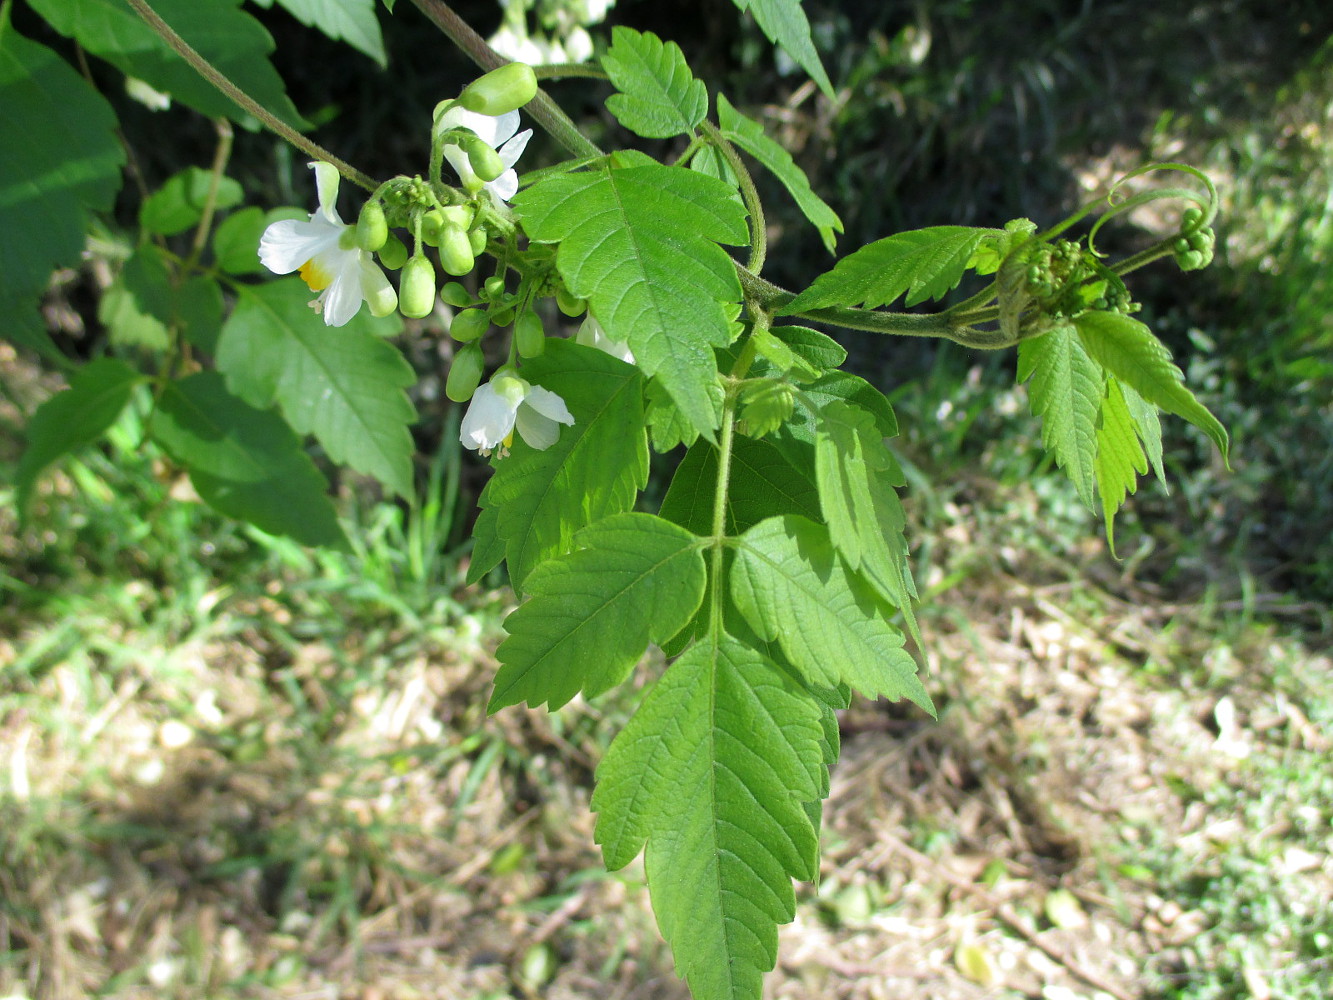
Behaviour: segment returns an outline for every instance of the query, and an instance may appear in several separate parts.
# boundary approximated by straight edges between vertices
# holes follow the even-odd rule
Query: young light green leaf
[[[1227,432],[1217,419],[1201,404],[1184,384],[1184,375],[1173,362],[1169,352],[1144,324],[1120,313],[1086,312],[1074,320],[1089,355],[1115,377],[1136,391],[1148,402],[1185,419],[1203,431],[1215,443],[1225,460],[1228,456],[1229,444]]]
[[[142,80],[208,117],[228,116],[243,124],[258,126],[249,114],[242,111],[173,51],[123,0],[28,0],[54,28],[126,74]],[[241,0],[153,0],[152,8],[197,51],[234,84],[294,128],[308,127],[285,93],[284,83],[267,58],[275,47],[271,36],[253,17],[238,8]]]
[[[888,304],[907,293],[906,305],[911,306],[929,299],[940,299],[959,283],[978,244],[992,230],[955,226],[939,226],[905,232],[868,244],[839,262],[780,311],[789,314],[833,306],[855,306],[863,304],[869,309]]]
[[[895,437],[898,433],[896,416],[887,398],[878,390],[863,379],[840,370],[832,370],[814,382],[803,384],[797,398],[798,403],[796,417],[783,430],[783,435],[807,444],[814,444],[818,415],[829,404],[839,401],[847,402],[871,414],[881,437]]]
[[[580,691],[592,698],[621,682],[651,642],[665,642],[689,621],[702,600],[706,575],[698,538],[678,526],[646,513],[617,514],[587,527],[577,534],[573,551],[540,564],[526,579],[531,597],[504,621],[509,635],[496,652],[501,663],[490,704],[491,711],[524,701],[533,707],[545,702],[554,710]]]
[[[1133,389],[1121,382],[1119,386],[1150,465],[1161,484],[1166,484],[1163,456],[1162,434],[1157,407],[1147,401]]]
[[[50,397],[35,410],[27,426],[28,443],[15,470],[16,503],[20,516],[25,512],[37,479],[45,469],[65,455],[96,440],[114,423],[126,406],[135,385],[143,377],[123,362],[108,357],[90,361],[73,375],[68,388]]]
[[[215,191],[213,173],[197,167],[189,167],[172,176],[143,202],[140,211],[140,224],[149,232],[164,235],[174,235],[195,226],[202,218],[212,191],[214,209],[223,210],[235,206],[243,200],[243,191],[239,183],[225,176],[217,178]]]
[[[606,102],[608,108],[624,127],[646,138],[668,138],[681,134],[691,134],[707,112],[708,97],[705,85],[694,77],[679,46],[672,42],[664,42],[653,32],[643,33],[618,25],[612,32],[612,46],[602,58],[602,66],[620,93],[611,95]]]
[[[0,8],[0,117],[3,121],[0,160],[0,314],[6,318],[5,338],[54,358],[61,357],[38,315],[37,305],[54,268],[79,264],[91,212],[110,211],[120,186],[125,154],[115,135],[116,113],[91,85],[53,51],[18,34],[10,23],[10,7]]]
[[[822,375],[822,370],[806,360],[794,349],[766,328],[756,328],[750,337],[759,356],[763,357],[779,372],[790,376],[793,380],[805,382],[815,380]]]
[[[827,97],[834,98],[833,89],[812,41],[809,23],[801,6],[801,0],[732,0],[741,11],[751,10],[760,28],[769,39],[780,47],[809,74]]]
[[[375,14],[375,0],[276,0],[279,4],[305,25],[316,28],[335,41],[343,41],[371,58],[383,68],[387,63],[380,27]],[[251,0],[263,8],[270,8],[275,0]]]
[[[847,358],[847,351],[837,341],[825,334],[806,327],[791,325],[770,327],[770,332],[789,346],[795,352],[811,364],[825,371],[838,368]]]
[[[795,515],[765,520],[747,531],[740,539],[731,573],[731,597],[751,627],[764,639],[777,639],[785,655],[810,683],[825,686],[848,685],[868,697],[907,698],[934,715],[932,703],[916,675],[916,663],[903,648],[903,634],[886,621],[892,610],[879,601],[864,582],[848,571],[836,555],[827,529]]]
[[[168,384],[162,394],[151,425],[152,436],[174,460],[189,470],[191,481],[201,498],[219,512],[248,522],[267,532],[289,536],[305,545],[347,548],[348,544],[326,492],[327,484],[286,423],[273,411],[254,409],[226,391],[222,377],[216,372],[202,372]]]
[[[660,381],[651,379],[647,384],[645,394],[647,407],[646,417],[653,449],[663,454],[682,444],[692,446],[699,436],[698,431],[689,423]],[[715,412],[721,414],[724,393],[720,384],[715,381],[707,385]]]
[[[1043,445],[1050,451],[1075,485],[1080,497],[1091,507],[1094,495],[1098,413],[1103,401],[1106,377],[1100,366],[1090,358],[1072,326],[1060,326],[1040,336],[1027,338],[1019,343],[1017,378],[1020,383],[1030,379],[1030,404],[1032,412],[1041,419]]]
[[[98,303],[98,319],[108,329],[111,342],[117,346],[164,352],[171,343],[170,329],[173,323],[175,291],[172,285],[172,276],[164,253],[152,243],[142,246],[133,253]]]
[[[480,498],[481,509],[474,523],[472,534],[473,546],[469,561],[465,582],[470,585],[479,582],[505,558],[505,545],[498,532],[498,513],[496,508],[485,506],[487,498],[484,488]]]
[[[924,646],[911,604],[918,596],[909,566],[905,514],[892,483],[901,481],[901,472],[885,445],[870,413],[839,401],[822,409],[815,439],[815,465],[820,505],[833,545],[852,569],[860,571],[902,613],[909,630],[919,647]]]
[[[308,309],[309,291],[299,279],[285,279],[262,285],[238,285],[238,301],[218,340],[217,365],[227,378],[228,389],[259,409],[278,404],[287,420],[299,434],[313,433],[334,460],[376,478],[403,497],[413,497],[412,440],[408,427],[417,417],[403,389],[415,381],[414,372],[394,346],[385,339],[399,321],[395,318],[374,319],[364,310],[343,327],[327,327]]]
[[[576,531],[611,515],[631,510],[649,475],[648,450],[644,426],[643,377],[636,368],[593,348],[553,338],[542,355],[524,361],[524,378],[562,397],[574,418],[574,425],[562,428],[556,443],[541,451],[516,438],[509,456],[499,461],[481,499],[483,506],[496,512],[496,530],[505,547],[512,586],[522,594],[531,569],[548,558],[569,551]]]
[[[726,185],[683,168],[654,164],[567,174],[545,180],[518,194],[513,204],[534,241],[558,243],[557,265],[570,291],[591,301],[591,308],[612,340],[630,343],[640,369],[662,381],[686,420],[710,440],[720,417],[716,392],[709,388],[718,378],[713,349],[731,340],[734,327],[724,304],[739,302],[741,291],[733,262],[717,242],[739,245],[748,241],[745,212]]]
[[[811,694],[754,650],[724,634],[718,640],[697,643],[659,678],[599,765],[592,807],[598,814],[596,833],[609,869],[622,868],[646,847],[645,866],[653,905],[662,933],[673,949],[676,967],[697,1000],[758,1000],[764,975],[776,962],[778,925],[792,919],[796,908],[791,878],[812,879],[817,871],[818,836],[806,806],[817,802],[824,786],[812,777],[812,767],[822,771],[825,749],[822,706]]]
[[[809,222],[817,228],[824,244],[831,254],[835,251],[836,233],[843,233],[843,223],[831,207],[812,190],[807,176],[783,147],[766,135],[761,125],[737,111],[724,95],[719,92],[717,101],[720,128],[726,138],[753,156],[785,186]]]
[[[1139,440],[1133,420],[1124,400],[1119,382],[1113,378],[1107,381],[1106,394],[1102,403],[1097,438],[1097,455],[1096,464],[1097,484],[1106,523],[1107,541],[1114,556],[1115,550],[1113,529],[1115,514],[1128,495],[1136,492],[1138,475],[1148,472],[1148,464]]]

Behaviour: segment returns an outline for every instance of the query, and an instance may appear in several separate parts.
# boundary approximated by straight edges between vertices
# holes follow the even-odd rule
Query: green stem
[[[539,80],[573,78],[584,78],[605,80],[609,79],[608,74],[599,66],[577,63],[563,63],[559,64],[550,64],[533,67],[534,73]]]
[[[734,435],[734,421],[737,387],[733,385],[728,387],[724,400],[711,533],[709,544],[711,550],[709,630],[715,644],[719,641],[723,627],[724,605],[724,554],[727,537],[726,528],[726,511]]]
[[[761,201],[750,174],[734,148],[717,127],[705,119],[701,124],[701,128],[711,145],[718,150],[737,177],[742,197],[750,216],[751,240],[751,256],[746,269],[757,276],[762,269],[766,258],[766,221]]]
[[[217,204],[217,197],[221,180],[225,172],[232,148],[233,136],[231,125],[227,119],[219,118],[215,123],[219,138],[211,170],[210,181],[204,204],[201,218],[196,228],[191,247],[185,266],[185,270],[192,270],[197,264],[206,246]]]
[[[493,50],[481,37],[446,4],[438,0],[411,0],[411,2],[484,71],[490,71],[509,62]],[[535,98],[521,109],[575,157],[598,156],[603,152],[582,134],[574,123],[544,91],[539,89]]]
[[[279,119],[239,88],[194,49],[161,18],[145,0],[125,0],[139,16],[176,52],[200,74],[240,107],[251,114],[270,130],[315,159],[326,161],[335,167],[343,177],[368,190],[375,190],[377,182],[307,138]]]

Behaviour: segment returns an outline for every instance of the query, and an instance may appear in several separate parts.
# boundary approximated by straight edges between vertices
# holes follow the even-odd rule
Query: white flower
[[[308,164],[316,173],[319,208],[307,221],[283,220],[269,225],[261,238],[258,254],[265,267],[279,275],[296,271],[312,291],[321,293],[311,304],[329,326],[343,326],[355,316],[364,300],[374,316],[385,316],[397,307],[397,294],[369,253],[357,247],[355,227],[344,223],[336,210],[339,177],[336,168],[324,161]]]
[[[516,429],[521,438],[534,449],[543,450],[555,443],[559,435],[559,424],[571,425],[575,422],[564,402],[557,394],[529,383],[515,374],[512,369],[500,369],[489,382],[479,387],[474,394],[461,424],[460,439],[465,446],[486,455],[499,446],[501,457],[507,454]]]
[[[444,126],[458,126],[470,129],[483,141],[496,150],[506,169],[495,181],[484,183],[473,171],[465,151],[455,145],[446,145],[444,154],[456,171],[467,189],[474,191],[484,188],[501,201],[508,201],[518,190],[517,172],[512,167],[524,150],[533,132],[529,129],[515,135],[519,124],[519,112],[515,110],[497,117],[479,114],[455,106],[445,113],[441,120]]]
[[[612,340],[597,320],[590,314],[579,328],[575,338],[577,343],[586,346],[593,347],[630,364],[635,364],[635,357],[627,343]]]

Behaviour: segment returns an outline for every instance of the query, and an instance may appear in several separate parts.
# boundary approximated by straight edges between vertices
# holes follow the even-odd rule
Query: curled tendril
[[[1209,177],[1201,171],[1189,165],[1171,162],[1145,165],[1127,174],[1115,182],[1105,199],[1110,208],[1098,218],[1088,236],[1088,249],[1098,257],[1106,256],[1095,249],[1095,238],[1101,227],[1110,219],[1152,202],[1162,200],[1182,200],[1192,202],[1200,206],[1203,215],[1183,234],[1188,235],[1209,226],[1218,213],[1218,192]],[[1159,170],[1172,170],[1186,173],[1200,181],[1206,190],[1206,196],[1194,189],[1175,187],[1143,192],[1116,202],[1116,195],[1121,186],[1134,178]]]

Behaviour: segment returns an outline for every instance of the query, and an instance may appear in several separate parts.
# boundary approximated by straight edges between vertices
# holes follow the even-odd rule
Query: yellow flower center
[[[311,258],[299,268],[299,275],[311,290],[317,292],[322,291],[330,285],[333,275],[323,268],[317,258]]]

